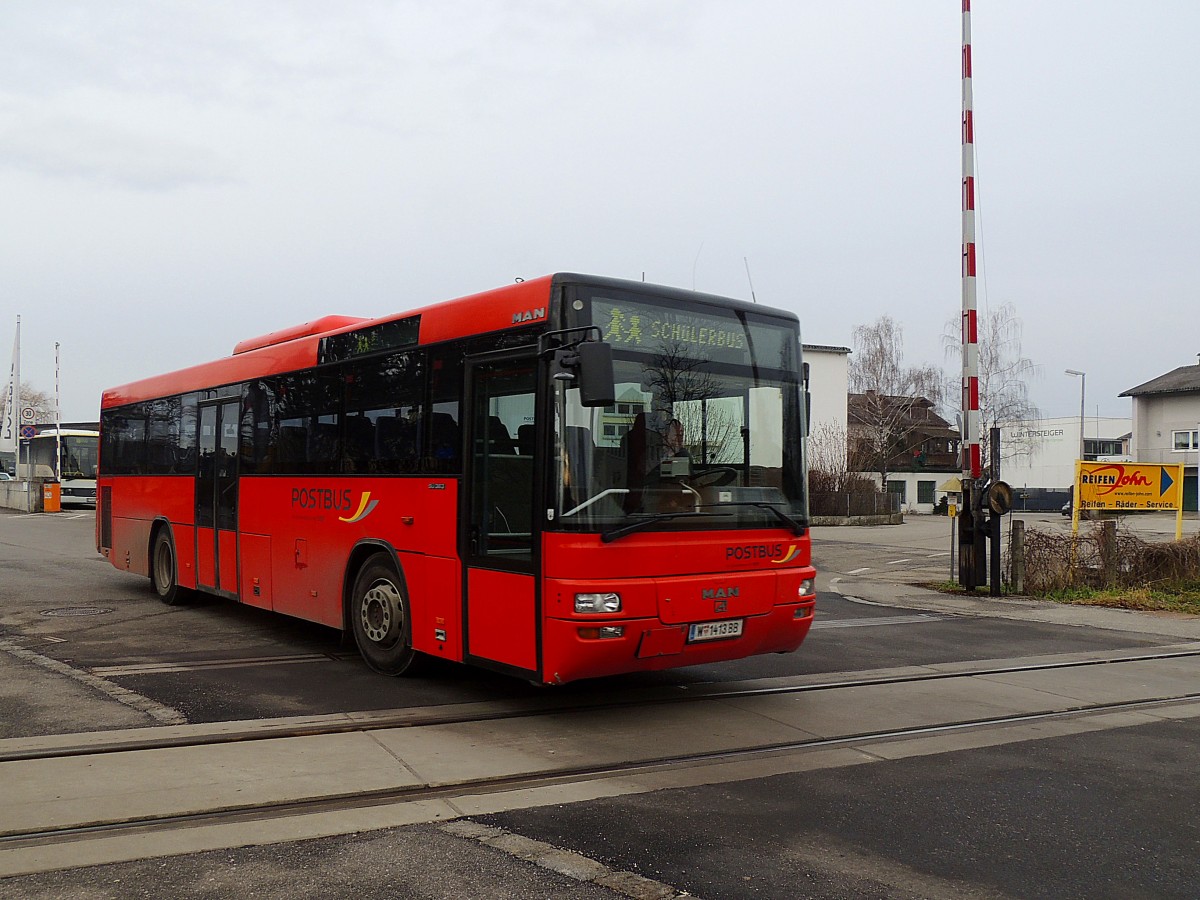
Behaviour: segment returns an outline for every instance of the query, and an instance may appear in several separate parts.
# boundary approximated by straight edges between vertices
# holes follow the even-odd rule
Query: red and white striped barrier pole
[[[962,392],[962,431],[961,435],[963,506],[963,514],[960,524],[960,583],[972,589],[976,583],[974,517],[979,514],[976,482],[981,476],[981,423],[979,401],[978,341],[976,284],[976,233],[971,38],[971,0],[963,0],[962,19],[963,36],[962,57]]]

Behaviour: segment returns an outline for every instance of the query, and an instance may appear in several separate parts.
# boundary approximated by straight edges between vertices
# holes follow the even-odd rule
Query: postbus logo
[[[797,558],[800,553],[799,547],[795,544],[788,545],[786,550],[781,542],[773,544],[747,545],[732,545],[726,547],[726,559],[732,561],[767,560],[776,565],[787,563]]]
[[[370,491],[361,492],[356,505],[353,499],[353,493],[350,489],[338,490],[314,488],[293,488],[291,495],[292,508],[308,511],[354,512],[352,514],[339,516],[339,522],[354,523],[362,520],[372,513],[380,501],[371,499]]]
[[[371,499],[371,495],[369,491],[362,492],[358,506],[353,515],[348,517],[339,517],[339,521],[347,523],[354,523],[360,521],[370,515],[380,501]]]

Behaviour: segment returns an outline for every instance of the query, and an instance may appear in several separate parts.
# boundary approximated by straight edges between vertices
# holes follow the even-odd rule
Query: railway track
[[[132,820],[104,822],[0,835],[0,850],[21,848],[87,837],[122,835],[142,835],[157,829],[173,829],[212,824],[257,822],[271,819],[377,805],[438,799],[442,800],[529,789],[571,781],[650,773],[772,754],[823,749],[867,742],[881,742],[950,732],[1063,718],[1101,712],[1132,711],[1158,708],[1177,703],[1200,701],[1200,691],[1186,694],[1115,703],[1085,704],[1051,712],[990,717],[928,726],[922,726],[710,752],[703,752],[601,766],[565,767],[553,772],[471,780],[447,785],[360,792],[240,808],[230,808],[179,815],[148,816]]]
[[[245,723],[217,723],[210,725],[144,729],[148,736],[128,731],[107,735],[71,735],[80,742],[64,742],[58,737],[0,741],[0,763],[145,751],[433,726],[478,723],[491,721],[609,710],[834,691],[857,687],[899,685],[971,677],[975,678],[1031,672],[1094,668],[1137,662],[1200,658],[1200,649],[1152,649],[1078,659],[971,666],[915,667],[901,674],[875,674],[839,673],[782,685],[728,687],[716,684],[678,686],[636,690],[609,697],[543,697],[514,700],[463,703],[444,706]]]
[[[0,778],[15,788],[0,815],[0,876],[126,858],[246,843],[257,843],[449,818],[492,810],[603,795],[619,786],[621,791],[715,782],[802,769],[818,757],[840,765],[879,760],[886,745],[923,742],[941,753],[967,740],[1006,742],[1047,736],[1047,727],[1108,727],[1200,712],[1200,648],[1185,646],[1076,658],[873,676],[831,678],[827,682],[646,692],[585,703],[551,699],[474,708],[400,711],[361,722],[306,722],[215,734],[160,734],[142,741],[100,739],[94,747],[7,748],[0,762]],[[384,778],[365,784],[353,770],[337,776],[349,760]],[[279,772],[279,784],[256,784],[256,773],[268,781]],[[41,792],[29,780],[43,779]]]

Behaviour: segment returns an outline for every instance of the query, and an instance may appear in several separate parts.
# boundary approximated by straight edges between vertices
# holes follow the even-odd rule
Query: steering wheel
[[[721,466],[708,469],[704,473],[694,476],[689,480],[689,484],[694,488],[716,487],[728,485],[736,481],[739,473],[737,469],[725,466]]]

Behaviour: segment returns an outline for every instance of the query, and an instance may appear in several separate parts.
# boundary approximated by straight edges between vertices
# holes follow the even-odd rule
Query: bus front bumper
[[[812,624],[815,601],[813,596],[796,603],[776,605],[764,614],[704,623],[666,624],[657,619],[617,619],[598,622],[552,618],[545,620],[543,680],[548,683],[563,683],[579,679],[642,671],[648,671],[732,660],[765,653],[784,653],[796,650],[803,642]]]

